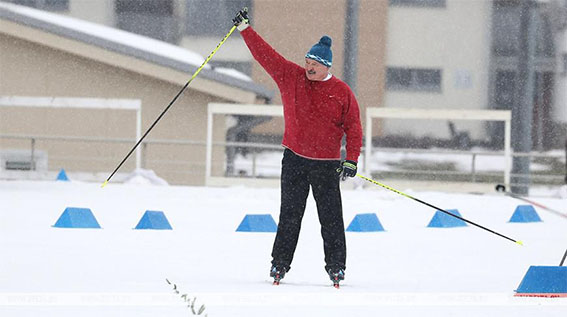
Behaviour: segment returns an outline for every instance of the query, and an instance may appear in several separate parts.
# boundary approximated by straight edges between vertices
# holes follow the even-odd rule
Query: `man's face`
[[[305,61],[305,69],[307,78],[312,81],[321,81],[327,77],[329,69],[330,68],[312,59],[306,58]]]

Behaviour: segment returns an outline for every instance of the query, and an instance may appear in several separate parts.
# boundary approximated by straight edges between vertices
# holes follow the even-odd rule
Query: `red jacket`
[[[346,160],[358,161],[362,140],[362,131],[358,104],[354,95],[348,85],[334,76],[326,81],[312,81],[307,79],[304,68],[284,58],[259,36],[252,27],[247,27],[241,34],[253,56],[274,80],[280,90],[284,111],[285,128],[282,145],[297,154],[310,159],[337,160],[341,158],[340,151],[342,136],[346,134]]]

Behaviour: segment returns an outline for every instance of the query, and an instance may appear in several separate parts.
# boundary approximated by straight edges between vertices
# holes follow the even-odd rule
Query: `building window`
[[[411,91],[437,92],[441,92],[442,71],[438,69],[419,69],[395,67],[387,67],[386,84],[388,90]]]
[[[446,0],[389,0],[389,5],[392,6],[402,6],[423,7],[446,7]]]
[[[517,56],[520,48],[520,6],[498,5],[495,4],[493,14],[493,51],[496,56],[507,57]]]
[[[523,22],[521,2],[517,1],[495,1],[493,5],[492,32],[492,47],[494,55],[500,57],[517,57],[522,49],[521,45],[523,36],[521,27]],[[536,36],[534,37],[535,45],[535,52],[537,57],[553,57],[555,52],[552,27],[548,18],[542,18],[543,14],[542,9],[534,9],[539,11],[535,16],[535,20],[530,22],[535,23],[534,30]]]
[[[232,26],[232,19],[238,11],[246,7],[249,9],[249,14],[251,17],[252,13],[253,0],[187,0],[185,32],[186,35],[201,36],[220,36],[225,35]]]
[[[69,0],[7,0],[7,2],[39,9],[43,10],[52,11],[69,11]]]
[[[168,42],[175,43],[179,40],[180,33],[178,20],[174,14],[174,0],[116,0],[115,4],[116,20],[117,27],[124,30]]]

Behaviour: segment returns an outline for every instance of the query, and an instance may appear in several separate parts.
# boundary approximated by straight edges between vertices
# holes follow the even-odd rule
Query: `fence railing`
[[[500,182],[503,178],[504,172],[497,169],[486,170],[480,167],[478,162],[480,157],[486,156],[495,157],[503,157],[503,151],[491,151],[473,150],[469,151],[432,149],[382,148],[374,147],[374,155],[397,153],[408,154],[417,154],[417,158],[411,158],[419,162],[419,154],[435,155],[439,159],[448,156],[449,158],[440,163],[451,162],[451,156],[461,156],[470,158],[470,169],[457,168],[449,169],[422,168],[414,166],[410,168],[400,166],[386,170],[372,167],[373,160],[360,160],[361,163],[370,162],[369,173],[375,177],[422,178],[430,180],[446,181],[455,180],[466,182]],[[263,178],[278,178],[279,174],[266,175],[258,172],[260,167],[270,167],[278,169],[279,161],[262,161],[261,154],[267,151],[283,151],[282,145],[276,144],[256,143],[248,142],[214,142],[213,147],[235,147],[247,149],[246,162],[240,169],[235,169],[235,175],[223,175],[230,177]],[[29,144],[30,170],[35,170],[36,153],[38,152],[37,143],[43,141],[74,142],[118,144],[134,144],[136,140],[129,138],[114,138],[90,137],[0,134],[0,139],[8,139],[23,140]],[[148,139],[141,143],[141,164],[136,168],[144,168],[152,164],[162,164],[176,166],[191,164],[205,167],[205,162],[189,162],[183,158],[173,159],[158,159],[148,160],[148,148],[154,145],[202,146],[204,152],[206,141],[159,139]],[[563,182],[565,175],[561,173],[553,173],[532,169],[529,175],[511,173],[511,177],[529,177],[532,183],[555,185]],[[562,156],[545,153],[533,152],[531,153],[512,153],[511,157],[529,157],[533,160],[540,159],[562,161]],[[112,162],[120,159],[115,157],[83,157],[79,154],[69,157],[63,157],[55,155],[50,156],[51,159],[64,159],[78,161],[91,161],[95,160]],[[429,168],[441,162],[429,161]],[[174,172],[185,173],[191,173],[191,171],[178,170]],[[6,166],[0,166],[0,170],[4,170]],[[242,173],[242,169],[246,169],[246,173]],[[227,164],[234,164],[234,162],[227,162]],[[427,158],[422,160],[428,162]]]
[[[453,156],[457,155],[469,157],[470,161],[469,169],[462,169],[457,168],[453,170],[441,169],[425,169],[417,167],[407,168],[401,167],[384,170],[372,167],[373,159],[369,159],[370,165],[368,173],[378,177],[413,178],[417,175],[430,180],[472,182],[493,182],[503,183],[505,166],[488,170],[479,167],[478,158],[485,156],[500,158],[504,156],[504,151],[495,151],[473,150],[469,151],[436,149],[381,148],[375,147],[373,153],[379,155],[383,154],[387,155],[390,153],[438,155],[442,160],[444,156]],[[251,166],[251,173],[247,176],[252,178],[259,177],[269,177],[269,175],[258,175],[256,171],[259,166],[265,166],[266,162],[258,162],[258,155],[267,149],[276,150],[282,150],[281,145],[269,145],[254,143],[244,143],[232,142],[230,143],[217,143],[216,146],[233,146],[246,148],[250,148],[249,155],[249,163]],[[551,174],[533,168],[529,175],[510,173],[511,178],[529,177],[533,183],[554,185],[563,183],[565,177],[564,173]],[[554,159],[561,162],[562,156],[545,153],[533,152],[531,153],[511,153],[511,157],[529,157],[532,159]],[[449,158],[440,162],[432,161],[430,165],[448,163],[456,163]],[[362,166],[367,161],[361,158],[358,163]],[[237,172],[234,176],[242,177],[242,174]],[[512,182],[511,185],[519,186],[523,185]],[[563,161],[562,166],[566,165]],[[364,153],[364,147],[361,152]],[[415,160],[420,160],[419,157]]]
[[[114,167],[123,157],[126,153],[127,147],[134,144],[137,140],[133,138],[77,137],[79,136],[54,136],[34,135],[0,134],[0,140],[14,140],[21,141],[15,146],[10,146],[7,148],[0,143],[0,163],[2,163],[2,155],[7,156],[12,156],[11,152],[18,151],[17,159],[26,159],[31,163],[24,166],[19,170],[36,171],[45,171],[36,169],[38,159],[45,159],[45,155],[37,155],[44,153],[43,147],[39,145],[67,143],[77,143],[82,145],[89,144],[103,144],[107,145],[118,144],[124,144],[125,151],[117,151],[111,155],[100,153],[95,156],[85,155],[79,151],[63,153],[55,151],[50,151],[48,157],[51,169],[56,168],[65,167],[58,164],[51,164],[54,162],[68,162],[81,163],[73,165],[85,166],[84,172],[93,174],[100,173],[107,174],[108,170],[97,171],[87,168],[88,162],[105,164],[109,166],[108,168]],[[204,152],[205,142],[192,140],[146,139],[137,150],[141,152],[141,159],[137,160],[131,159],[136,168],[146,168],[149,166],[158,166],[165,167],[166,172],[189,175],[198,175],[198,172],[188,166],[198,166],[203,170],[205,165],[202,160],[196,161],[190,161],[186,158],[164,159],[159,157],[150,159],[148,153],[148,148],[154,145],[182,146],[201,146]],[[4,166],[0,166],[0,172],[9,170]],[[75,145],[68,145],[71,147]]]

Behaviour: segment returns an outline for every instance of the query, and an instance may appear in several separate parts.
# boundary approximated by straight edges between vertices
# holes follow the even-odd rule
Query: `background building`
[[[145,37],[71,18],[62,18],[46,12],[13,5],[0,3],[0,95],[4,102],[0,108],[0,150],[4,164],[0,170],[9,178],[11,170],[27,170],[39,168],[38,172],[57,171],[63,167],[69,172],[88,173],[95,179],[106,178],[134,144],[136,140],[136,114],[130,111],[108,110],[63,107],[59,104],[52,107],[39,107],[32,102],[23,106],[10,104],[10,97],[83,98],[95,98],[99,100],[137,100],[141,105],[141,125],[144,131],[149,127],[202,63],[205,58],[189,50]],[[272,99],[273,92],[253,82],[245,75],[230,69],[206,67],[189,87],[156,127],[138,150],[143,152],[142,168],[151,169],[172,184],[204,184],[206,121],[206,107],[209,102],[263,103]],[[132,157],[120,172],[127,173],[133,171],[135,161]],[[215,164],[223,165],[224,161],[220,158]]]
[[[276,1],[272,0],[156,0],[152,1],[134,0],[3,0],[64,14],[115,27],[186,47],[203,55],[226,33],[235,12],[244,6],[249,7],[254,27],[285,56],[300,63],[304,52],[323,34],[329,34],[334,40],[335,61],[333,71],[338,77],[343,77],[344,56],[350,51],[344,49],[345,28],[351,17],[347,16],[347,6],[349,2],[358,7],[357,23],[359,30],[356,40],[358,64],[357,93],[363,107],[402,107],[480,109],[511,109],[510,103],[517,99],[510,97],[510,91],[514,91],[513,69],[517,66],[520,34],[520,5],[523,0],[486,0],[472,1],[450,0],[319,0],[309,1],[309,6],[317,9],[317,15],[303,8],[305,4],[299,0]],[[534,109],[534,145],[540,150],[557,144],[564,129],[562,123],[566,121],[561,96],[552,93],[561,80],[554,75],[562,73],[561,47],[566,0],[532,1],[538,4],[537,25],[537,53],[535,85],[538,92]],[[215,58],[212,64],[234,68],[249,74],[263,84],[275,89],[270,80],[252,60],[239,35],[230,38],[225,47]],[[452,135],[446,122],[384,122],[382,129],[374,132],[446,138]],[[499,125],[489,125],[480,123],[458,122],[456,128],[467,132],[473,138],[499,144],[501,136]],[[287,12],[284,23],[279,22],[282,12]]]
[[[516,130],[513,142],[520,142],[527,127],[518,123],[528,120],[530,147],[517,147],[516,152],[539,151],[562,147],[567,134],[566,49],[567,0],[538,1],[534,0],[315,0],[306,3],[300,0],[220,0],[216,1],[198,0],[0,0],[54,12],[139,34],[182,47],[206,57],[231,26],[231,19],[239,9],[248,6],[254,28],[285,57],[301,65],[306,51],[324,34],[332,36],[334,59],[332,73],[348,82],[355,89],[363,113],[367,107],[407,108],[488,109],[507,109],[513,111]],[[372,132],[375,145],[382,147],[457,147],[467,149],[476,146],[502,150],[503,129],[501,123],[431,120],[386,120],[376,121]],[[275,91],[272,103],[279,104],[280,100],[275,84],[253,60],[240,36],[235,32],[210,63],[214,67],[235,69],[249,76],[268,91]],[[251,141],[258,140],[279,143],[282,130],[282,121],[235,116],[235,125],[227,131],[226,141]],[[534,55],[528,84],[524,78],[526,43],[524,35],[533,40]],[[527,2],[534,12],[530,36],[525,26],[526,15],[521,12]],[[527,98],[525,86],[533,90],[533,102],[523,103]],[[229,163],[235,154],[228,149],[226,155]]]
[[[387,61],[385,107],[468,109],[491,109],[488,99],[491,32],[491,1],[428,0],[424,1],[389,0],[387,43]],[[386,133],[405,134],[417,137],[449,138],[451,134],[447,122],[437,121],[390,120],[384,123],[384,129]],[[472,138],[485,138],[487,133],[481,122],[460,121],[455,123],[457,129],[467,131]]]
[[[556,120],[564,125],[567,124],[567,41],[567,0],[554,0],[549,10],[551,26],[554,32],[555,39],[556,63],[555,77],[554,100],[555,107],[554,108],[553,117],[558,119]]]

